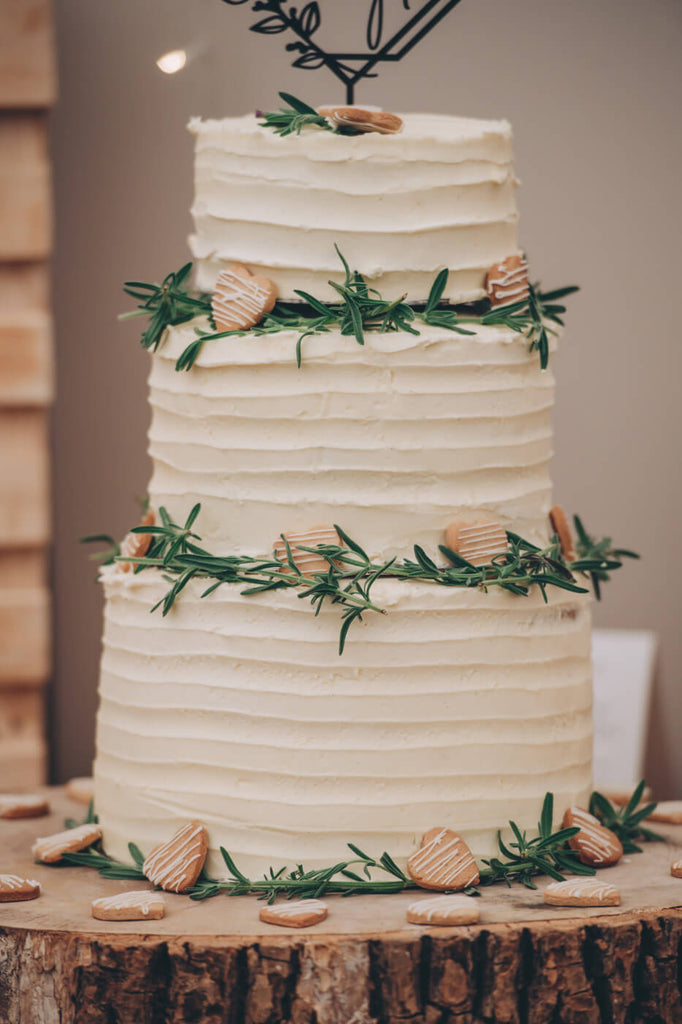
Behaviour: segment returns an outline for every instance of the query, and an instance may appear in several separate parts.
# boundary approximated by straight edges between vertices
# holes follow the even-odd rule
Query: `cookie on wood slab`
[[[675,860],[671,863],[671,874],[673,877],[682,878],[682,857]]]
[[[326,572],[329,568],[329,562],[322,555],[302,550],[301,547],[315,547],[319,545],[328,545],[339,546],[341,542],[339,536],[333,526],[323,525],[299,532],[288,532],[284,534],[290,550],[292,559],[299,570],[304,574],[309,574],[317,572]],[[274,550],[276,557],[284,563],[283,572],[291,571],[288,561],[286,547],[284,542],[281,538],[274,543]]]
[[[30,849],[35,860],[44,863],[55,863],[59,861],[64,853],[72,853],[82,851],[103,837],[101,829],[97,824],[89,823],[57,833],[47,837],[39,837]]]
[[[126,892],[108,897],[99,898],[92,901],[91,910],[94,919],[109,921],[126,921],[159,920],[165,916],[165,899],[161,893],[148,890]]]
[[[407,862],[407,871],[411,879],[421,888],[439,891],[460,890],[479,882],[479,871],[469,848],[462,838],[452,830],[442,827],[431,828],[424,836],[420,848],[410,855]]]
[[[682,801],[680,800],[658,802],[655,810],[645,819],[650,822],[656,822],[666,824],[682,824]]]
[[[7,819],[23,819],[43,816],[49,813],[50,809],[49,801],[43,796],[39,794],[0,794],[0,818]]]
[[[477,899],[459,895],[443,895],[416,901],[408,906],[406,916],[408,923],[436,926],[453,926],[474,924],[478,922],[480,915]]]
[[[576,560],[576,551],[572,533],[566,516],[564,511],[560,505],[554,505],[550,510],[549,516],[552,528],[558,537],[561,550],[563,556],[567,562],[572,562]]]
[[[613,804],[617,806],[623,806],[628,804],[633,794],[633,790],[622,790],[600,789],[601,794]],[[640,800],[640,804],[645,804],[653,801],[653,790],[648,785],[642,792]]]
[[[581,907],[606,906],[620,906],[620,893],[613,885],[594,878],[578,878],[559,882],[551,882],[544,891],[544,902],[554,906]]]
[[[31,879],[27,879],[13,874],[0,874],[0,903],[19,902],[32,900],[40,896],[41,892],[40,882]]]
[[[276,287],[269,279],[252,274],[248,268],[240,264],[232,264],[219,273],[212,300],[213,318],[218,332],[241,330],[247,330],[259,323],[267,313],[273,309],[277,295]]]
[[[403,122],[399,116],[385,111],[374,111],[356,107],[333,107],[329,112],[324,108],[324,116],[328,116],[337,127],[350,128],[362,133],[396,134],[402,130]]]
[[[325,903],[318,899],[303,899],[289,902],[262,906],[259,912],[259,919],[263,922],[284,927],[305,928],[319,923],[327,917],[328,909]]]
[[[202,870],[208,851],[208,835],[204,824],[192,822],[178,828],[170,839],[160,844],[148,855],[143,864],[143,873],[149,880],[164,890],[179,893],[185,892],[195,884]]]
[[[446,546],[475,566],[489,564],[494,556],[504,553],[508,550],[508,540],[506,532],[501,525],[491,519],[486,519],[474,522],[455,521],[449,525],[446,531]]]
[[[607,867],[616,864],[623,855],[623,847],[619,838],[610,830],[603,826],[597,818],[583,809],[574,806],[567,809],[564,815],[562,824],[563,828],[577,827],[581,830],[568,841],[570,848],[578,852],[579,858],[583,864],[595,867]]]
[[[94,800],[94,779],[91,777],[74,777],[66,783],[65,791],[67,796],[74,801],[87,806]]]
[[[487,273],[485,285],[487,294],[493,307],[516,303],[529,297],[529,287],[528,268],[525,258],[521,255],[511,255],[493,265]]]

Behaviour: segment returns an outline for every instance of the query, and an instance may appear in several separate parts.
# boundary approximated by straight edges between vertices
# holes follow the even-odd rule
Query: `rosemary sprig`
[[[140,866],[134,866],[121,863],[108,856],[94,847],[90,847],[86,851],[62,854],[62,860],[68,865],[92,868],[96,869],[102,877],[114,879],[139,880],[147,880]],[[131,857],[134,844],[130,843]]]
[[[597,541],[587,532],[579,516],[575,514],[574,523],[577,538],[576,547],[578,558],[573,564],[574,569],[590,577],[596,598],[600,601],[601,595],[601,584],[609,581],[611,571],[622,566],[622,558],[639,559],[639,554],[626,549],[613,548],[610,536]]]
[[[228,896],[253,895],[271,904],[279,895],[288,898],[318,898],[324,895],[338,894],[342,896],[397,893],[404,890],[418,887],[395,863],[391,856],[385,851],[378,860],[367,854],[352,843],[348,843],[348,847],[355,854],[354,858],[341,861],[327,868],[307,870],[300,864],[289,873],[284,866],[278,870],[270,869],[262,879],[250,879],[239,870],[229,852],[221,846],[221,853],[229,873],[228,879],[222,880],[207,878],[201,880],[188,892],[192,900],[202,900],[225,892]],[[388,878],[374,878],[374,870],[389,876]]]
[[[125,320],[146,315],[150,318],[141,338],[141,343],[144,348],[156,351],[161,343],[166,328],[184,323],[200,315],[212,316],[210,295],[202,293],[192,295],[188,288],[188,280],[192,267],[192,262],[186,264],[177,271],[167,275],[160,285],[136,281],[125,282],[123,290],[126,294],[138,300],[138,308],[131,312],[120,315],[119,320]]]
[[[280,92],[279,95],[285,105],[277,111],[262,113],[260,123],[262,127],[273,129],[277,135],[284,137],[293,134],[299,135],[304,127],[312,126],[333,132],[337,131],[330,121],[306,103],[285,92]]]
[[[184,323],[200,315],[209,316],[212,332],[195,326],[196,336],[179,356],[174,367],[179,371],[191,369],[206,343],[231,337],[268,335],[285,331],[297,331],[296,362],[301,367],[303,342],[310,336],[325,333],[334,327],[364,345],[366,332],[404,332],[419,336],[418,323],[449,330],[460,335],[473,335],[470,325],[502,326],[526,338],[530,352],[538,351],[542,369],[548,365],[550,335],[556,331],[552,324],[562,325],[566,307],[557,301],[578,290],[573,286],[545,293],[536,285],[530,285],[528,300],[492,308],[488,299],[472,305],[452,306],[442,301],[449,274],[446,268],[435,276],[427,301],[423,306],[410,304],[405,295],[393,300],[384,299],[377,290],[370,288],[362,275],[352,270],[339,249],[335,246],[344,271],[344,282],[328,281],[340,299],[335,302],[326,302],[302,290],[296,290],[300,303],[278,302],[259,324],[247,331],[216,331],[212,317],[210,296],[204,293],[191,295],[186,284],[192,264],[187,264],[176,273],[168,275],[162,285],[128,282],[123,290],[140,301],[138,309],[122,317],[149,315],[151,319],[141,338],[142,346],[156,350],[162,342],[166,327]]]
[[[72,829],[84,824],[97,824],[99,820],[94,808],[94,800],[90,800],[86,814],[82,822],[80,822],[70,817],[67,817],[64,822],[65,829]]]
[[[620,808],[615,806],[602,794],[596,791],[592,793],[589,805],[589,811],[600,819],[603,825],[612,831],[620,838],[625,853],[641,852],[641,849],[634,840],[664,842],[665,837],[654,831],[643,826],[642,822],[655,810],[657,804],[653,802],[645,805],[640,804],[646,781],[642,779],[632,794],[627,804]]]
[[[564,873],[595,875],[594,869],[581,863],[576,852],[567,847],[568,840],[579,832],[579,827],[560,828],[554,833],[552,829],[554,797],[552,793],[546,793],[536,836],[529,840],[526,831],[522,831],[514,821],[508,822],[514,836],[514,841],[505,843],[498,831],[498,845],[502,856],[482,861],[487,867],[480,870],[480,884],[484,886],[504,881],[509,887],[515,880],[532,889],[538,888],[532,878],[537,875],[547,875],[558,882],[565,879]]]
[[[341,543],[300,546],[302,550],[322,555],[328,566],[326,570],[303,574],[294,561],[285,539],[286,559],[239,555],[215,556],[200,546],[201,537],[192,529],[202,507],[196,503],[183,525],[175,524],[164,506],[159,509],[160,525],[137,526],[131,532],[152,534],[152,542],[146,556],[132,558],[116,557],[114,561],[135,561],[137,573],[151,567],[161,570],[170,587],[164,596],[152,609],[162,608],[163,615],[167,615],[186,586],[194,578],[208,580],[210,584],[201,596],[206,597],[225,584],[241,584],[245,596],[273,590],[295,589],[301,599],[308,600],[317,616],[325,603],[338,605],[341,613],[339,655],[343,652],[349,630],[367,611],[385,613],[373,600],[372,589],[381,576],[404,581],[423,581],[447,587],[474,588],[486,591],[493,586],[524,597],[537,585],[546,601],[546,589],[550,586],[576,593],[587,592],[574,577],[574,572],[611,572],[622,564],[610,558],[596,556],[568,565],[562,555],[557,537],[544,550],[507,530],[508,552],[495,556],[489,565],[475,566],[444,545],[438,548],[446,563],[438,564],[418,545],[414,545],[414,557],[381,562],[372,560],[359,544],[336,525]]]
[[[113,563],[120,554],[120,545],[110,534],[93,534],[79,538],[79,543],[104,543],[108,546],[102,550],[89,554],[89,560],[98,562],[102,565],[109,565]]]

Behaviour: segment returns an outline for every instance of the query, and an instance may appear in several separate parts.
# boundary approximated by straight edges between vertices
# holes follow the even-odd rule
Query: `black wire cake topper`
[[[326,66],[345,86],[347,104],[353,105],[355,86],[362,78],[377,77],[373,69],[381,62],[398,62],[458,4],[461,0],[426,0],[418,10],[412,13],[408,21],[387,40],[383,42],[384,28],[384,0],[371,0],[365,34],[367,50],[355,52],[327,52],[312,40],[321,23],[321,14],[317,0],[306,3],[300,11],[285,0],[223,0],[236,7],[250,1],[253,5],[253,12],[267,15],[251,26],[251,31],[271,35],[289,31],[299,38],[286,44],[286,51],[299,53],[291,66],[311,70]],[[401,0],[404,10],[411,11],[410,0]]]

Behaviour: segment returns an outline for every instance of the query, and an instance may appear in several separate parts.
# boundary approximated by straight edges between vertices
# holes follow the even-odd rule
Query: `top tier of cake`
[[[344,277],[334,247],[336,243],[352,268],[361,272],[387,299],[407,294],[413,304],[426,300],[436,272],[445,267],[451,272],[443,299],[461,303],[484,297],[485,274],[492,264],[518,251],[511,129],[507,121],[486,121],[435,115],[403,115],[404,127],[400,134],[344,136],[314,128],[284,138],[260,126],[255,115],[189,123],[196,137],[195,200],[193,208],[196,230],[189,243],[197,263],[197,285],[211,291],[221,268],[229,262],[239,262],[275,282],[281,300],[297,300],[296,289],[303,289],[325,300],[335,296],[327,281]]]

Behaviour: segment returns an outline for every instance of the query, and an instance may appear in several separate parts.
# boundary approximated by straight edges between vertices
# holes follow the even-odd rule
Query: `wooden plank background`
[[[46,114],[56,95],[54,35],[50,0],[1,0],[0,5],[0,789],[29,788],[45,780],[46,748],[44,733],[44,692],[50,669],[50,613],[46,563],[50,531],[48,416],[53,394],[52,325],[49,307],[49,260],[52,244],[51,179]]]

